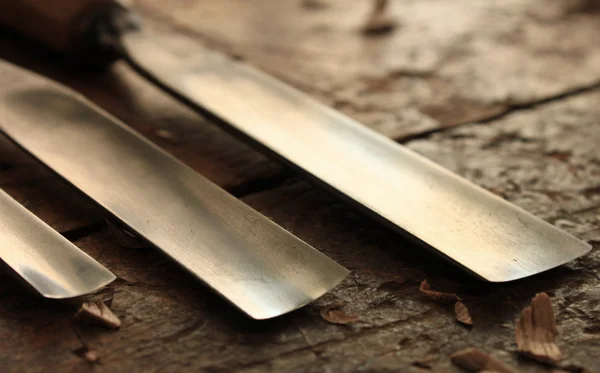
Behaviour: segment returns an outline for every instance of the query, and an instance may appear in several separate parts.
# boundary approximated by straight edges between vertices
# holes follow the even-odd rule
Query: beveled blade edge
[[[215,120],[223,127],[275,158],[307,175],[319,184],[345,198],[401,233],[407,234],[442,256],[484,280],[495,282],[513,281],[554,268],[589,252],[590,245],[542,220],[332,109],[320,104],[303,93],[266,74],[243,63],[212,52],[185,36],[163,30],[158,32],[148,29],[127,34],[123,38],[124,50],[130,65],[183,103]]]
[[[0,259],[42,296],[47,298],[58,299],[72,298],[91,293],[105,286],[116,279],[115,275],[42,221],[6,193],[0,189]]]
[[[0,61],[0,130],[19,145],[120,220],[246,314],[256,319],[268,319],[291,311],[316,299],[341,282],[350,273],[346,269],[203,177],[76,93],[47,79]]]

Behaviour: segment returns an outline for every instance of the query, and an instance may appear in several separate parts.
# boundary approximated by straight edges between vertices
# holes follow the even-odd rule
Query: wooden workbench
[[[600,372],[600,7],[596,1],[522,0],[495,2],[472,0],[396,0],[390,9],[399,26],[392,32],[370,37],[360,33],[369,11],[369,1],[195,0],[137,0],[134,7],[150,22],[177,29],[217,49],[248,61],[384,134],[594,245],[593,250],[586,256],[554,270],[516,282],[501,284],[481,283],[378,224],[245,145],[157,90],[119,61],[106,72],[84,72],[38,46],[9,33],[0,33],[0,57],[55,78],[79,91],[207,177],[352,271],[350,278],[310,306],[271,321],[251,321],[152,248],[124,246],[117,230],[106,223],[106,214],[0,135],[0,186],[119,277],[104,293],[123,323],[118,331],[82,325],[72,319],[78,303],[49,301],[32,296],[5,268],[0,269],[0,372],[415,372],[419,371],[458,372],[448,357],[464,347],[478,347],[521,372],[545,372],[551,369],[518,357],[514,340],[514,320],[537,292],[546,291],[552,300],[560,332],[558,344],[572,370],[581,367]],[[436,289],[458,293],[471,312],[475,325],[469,329],[455,322],[453,307],[433,302],[417,289],[424,278]],[[334,304],[361,319],[355,323],[337,326],[321,319],[320,309]],[[92,364],[82,357],[85,348],[96,351],[100,360]]]

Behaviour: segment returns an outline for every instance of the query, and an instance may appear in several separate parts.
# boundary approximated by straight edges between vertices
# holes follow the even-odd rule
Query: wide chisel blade
[[[392,227],[415,238],[426,246],[484,279],[496,282],[514,280],[541,272],[560,265],[588,252],[591,246],[483,189],[336,111],[317,102],[301,92],[244,63],[210,51],[185,36],[162,30],[156,33],[147,24],[145,28],[128,30],[121,35],[121,51],[133,67],[180,100],[195,109],[211,116],[223,126],[310,177],[319,184],[345,197]]]
[[[274,317],[295,309],[321,296],[345,278],[348,271],[163,151],[109,115],[66,88],[22,69],[0,61],[0,128],[6,135],[91,198],[251,317],[258,319]]]
[[[0,259],[16,272],[23,280],[44,297],[58,299],[77,297],[97,290],[110,283],[116,278],[113,274],[34,215],[0,189]]]

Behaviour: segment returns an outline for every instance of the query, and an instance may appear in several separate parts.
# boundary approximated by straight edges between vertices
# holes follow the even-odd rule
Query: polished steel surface
[[[274,317],[295,309],[319,297],[346,277],[347,270],[184,165],[118,121],[74,93],[47,80],[0,61],[0,129],[24,148],[129,226],[251,317],[258,319]]]
[[[3,191],[0,189],[0,259],[10,267],[23,279],[44,297],[58,299],[77,297],[94,291],[110,283],[116,278],[112,273],[43,222]]]
[[[125,35],[122,40],[127,57],[132,65],[192,107],[209,112],[244,136],[316,179],[329,188],[346,196],[392,226],[410,234],[451,260],[487,280],[497,282],[514,280],[544,271],[569,261],[589,251],[589,245],[543,221],[336,111],[318,103],[299,91],[243,63],[208,51],[182,35],[146,30]]]

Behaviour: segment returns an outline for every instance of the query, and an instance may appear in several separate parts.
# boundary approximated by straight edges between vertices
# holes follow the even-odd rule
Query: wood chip
[[[549,297],[546,293],[539,293],[533,299],[530,306],[525,308],[522,312],[516,325],[515,332],[515,339],[519,352],[524,356],[542,363],[554,364],[562,360],[562,355],[554,342],[558,334],[556,327],[555,317]]]
[[[501,373],[515,373],[515,371],[509,368],[486,353],[476,348],[469,348],[457,352],[451,356],[452,363],[465,369],[472,372],[491,371]]]
[[[89,349],[85,346],[82,347],[77,349],[73,351],[76,355],[80,357],[93,364],[98,362],[100,358],[98,353],[94,350],[93,349]]]
[[[92,363],[96,363],[97,361],[98,363],[99,357],[98,353],[94,350],[87,350],[89,351],[85,352],[83,357],[89,362]]]
[[[356,315],[348,315],[335,307],[325,307],[320,312],[321,317],[328,322],[335,324],[341,324],[343,325],[353,323],[359,320],[359,317]]]
[[[366,23],[362,29],[363,34],[372,36],[384,34],[392,31],[396,28],[397,24],[395,20],[387,14],[388,4],[388,0],[374,0],[374,7]]]
[[[120,319],[116,316],[104,302],[100,301],[94,301],[92,302],[84,302],[75,317],[80,320],[87,321],[113,329],[116,329],[120,327],[121,323]]]
[[[466,325],[472,326],[473,324],[472,318],[468,309],[465,304],[459,301],[455,303],[455,310],[456,320]]]
[[[420,291],[436,301],[443,303],[449,303],[459,301],[463,300],[454,293],[445,293],[431,290],[431,287],[427,281],[428,280],[423,280],[420,286]]]

